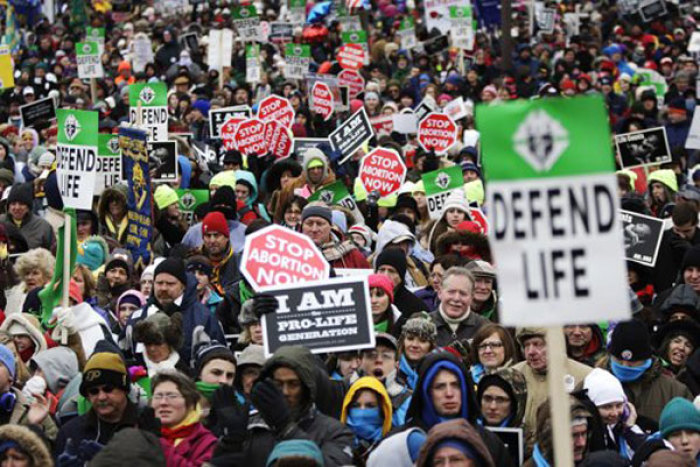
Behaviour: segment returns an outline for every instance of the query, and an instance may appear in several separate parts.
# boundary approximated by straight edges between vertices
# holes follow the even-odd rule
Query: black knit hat
[[[639,321],[633,320],[620,323],[614,328],[610,344],[610,354],[618,359],[628,361],[639,361],[649,359],[652,355],[652,349],[650,333],[646,325]]]
[[[182,283],[185,285],[187,284],[187,278],[185,265],[183,261],[179,258],[170,257],[166,259],[159,263],[155,270],[154,275],[154,280],[160,273],[167,273],[175,277]]]
[[[221,212],[225,216],[227,220],[237,220],[237,202],[234,190],[229,186],[220,186],[209,202],[209,210]]]
[[[683,271],[689,267],[700,267],[700,246],[694,246],[687,250],[683,258],[682,262],[681,271]]]
[[[27,205],[30,207],[32,206],[34,197],[33,185],[30,183],[25,183],[21,184],[16,184],[12,186],[9,194],[7,200],[7,206],[14,202],[19,202]]]
[[[234,355],[229,348],[224,345],[220,344],[216,341],[211,342],[202,346],[198,349],[196,354],[195,371],[194,375],[196,379],[199,379],[202,370],[208,362],[215,359],[219,359],[228,361],[236,365],[237,363]]]
[[[406,255],[402,249],[394,247],[395,248],[386,248],[376,257],[375,270],[379,270],[382,265],[390,265],[396,269],[403,282],[406,273],[407,265]]]

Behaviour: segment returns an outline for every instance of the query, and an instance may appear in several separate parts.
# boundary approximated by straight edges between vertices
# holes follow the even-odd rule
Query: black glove
[[[263,419],[272,430],[278,433],[284,430],[289,424],[291,420],[291,413],[286,401],[281,391],[271,379],[266,379],[256,383],[253,388],[251,395],[251,400],[253,404],[259,411]]]
[[[279,304],[277,300],[274,296],[267,294],[258,294],[253,297],[253,309],[254,313],[258,319],[261,319],[263,315],[270,313],[274,313],[277,311]]]
[[[210,414],[209,416],[212,423],[213,431],[217,436],[223,436],[222,442],[227,443],[227,451],[235,451],[234,446],[240,447],[247,437],[247,430],[250,406],[248,404],[240,405],[237,401],[235,390],[232,386],[226,385],[221,385],[214,393],[212,397]]]
[[[366,201],[368,206],[376,206],[380,197],[380,192],[377,190],[372,190],[367,196],[367,201]]]
[[[139,415],[137,423],[138,423],[138,429],[149,432],[159,437],[161,436],[161,424],[160,420],[155,415],[154,409],[150,407],[145,407]]]

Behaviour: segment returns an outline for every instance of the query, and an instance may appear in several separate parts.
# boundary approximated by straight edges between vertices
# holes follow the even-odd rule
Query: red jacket
[[[371,269],[370,265],[362,253],[357,249],[353,249],[337,260],[330,261],[330,266],[335,269],[336,268],[346,268],[367,269]]]
[[[204,463],[210,460],[218,440],[213,434],[200,423],[197,423],[195,430],[186,438],[185,438],[176,446],[164,438],[160,438],[160,443],[166,459],[166,467],[199,467]]]

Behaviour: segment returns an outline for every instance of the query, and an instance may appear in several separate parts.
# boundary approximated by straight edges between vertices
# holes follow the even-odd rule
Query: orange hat
[[[118,72],[120,73],[125,70],[131,70],[131,66],[129,62],[125,60],[124,60],[120,62],[118,66]]]

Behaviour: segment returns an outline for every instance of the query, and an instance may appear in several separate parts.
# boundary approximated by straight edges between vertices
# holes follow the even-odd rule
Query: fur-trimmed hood
[[[40,437],[40,436],[27,427],[15,424],[7,424],[0,427],[0,443],[10,440],[16,442],[21,448],[31,459],[31,465],[36,466],[49,467],[54,465],[52,456],[49,449]]]
[[[181,312],[176,312],[169,316],[163,312],[157,312],[146,319],[142,320],[135,324],[134,329],[133,338],[135,342],[147,344],[154,343],[166,343],[172,350],[176,351],[182,346],[183,338],[183,321]]]
[[[109,202],[114,199],[122,200],[126,206],[128,187],[123,184],[116,184],[105,189],[100,197],[98,205],[98,215],[100,222],[104,222],[109,206]]]
[[[458,242],[464,245],[471,245],[475,254],[479,256],[482,260],[492,263],[492,256],[489,244],[488,239],[485,235],[462,230],[457,230],[453,231],[449,231],[441,235],[437,240],[437,244],[435,254],[435,258],[449,253],[450,248],[453,244]]]
[[[13,313],[8,315],[0,327],[0,331],[4,331],[11,335],[28,335],[34,343],[35,347],[35,354],[48,349],[46,340],[41,330],[39,322],[35,316],[25,313]]]

